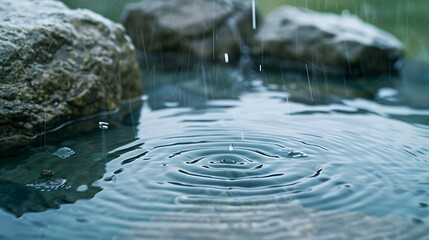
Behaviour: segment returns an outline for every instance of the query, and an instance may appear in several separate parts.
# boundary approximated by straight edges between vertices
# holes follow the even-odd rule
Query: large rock
[[[189,60],[218,60],[223,61],[227,52],[230,62],[237,61],[240,55],[241,47],[252,44],[254,36],[251,1],[229,0],[149,0],[127,5],[122,18],[123,23],[137,48],[146,53],[146,57],[163,55],[165,62],[171,56],[175,64],[189,64]],[[256,11],[255,18],[259,16]],[[179,62],[181,57],[184,62]],[[179,53],[179,60],[176,54]]]
[[[65,122],[79,117],[91,115],[99,112],[114,110],[118,107],[122,99],[130,98],[141,94],[141,85],[138,66],[135,60],[134,49],[122,26],[114,23],[92,12],[85,10],[70,10],[60,2],[48,0],[33,1],[29,0],[0,0],[0,150],[14,145],[27,143],[36,136],[57,127]]]
[[[391,70],[395,62],[403,56],[403,47],[400,41],[390,34],[364,22],[355,16],[339,16],[334,14],[313,12],[313,11],[286,6],[275,10],[268,15],[263,25],[257,34],[257,44],[253,49],[253,55],[258,56],[264,55],[264,65],[279,68],[279,64],[287,62],[286,66],[295,67],[306,71],[306,63],[308,69],[317,68],[319,72],[324,72],[336,74],[357,75],[371,75]]]

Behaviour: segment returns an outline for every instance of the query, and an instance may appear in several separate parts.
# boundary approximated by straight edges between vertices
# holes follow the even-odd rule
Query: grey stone
[[[268,14],[263,25],[256,35],[257,43],[252,50],[253,55],[258,56],[262,54],[267,58],[263,65],[272,65],[278,68],[280,61],[296,63],[289,65],[305,70],[313,65],[323,72],[353,75],[369,75],[376,74],[390,70],[395,62],[403,57],[403,47],[400,41],[390,34],[362,21],[358,17],[349,15],[343,16],[327,13],[321,13],[287,6],[279,8]]]
[[[0,0],[0,150],[12,146],[30,143],[37,135],[55,128],[67,121],[105,111],[111,111],[117,109],[122,99],[132,98],[141,94],[141,83],[138,66],[135,59],[134,48],[123,27],[108,20],[99,15],[87,10],[70,10],[62,3],[50,0],[29,1]]]
[[[251,1],[227,0],[151,0],[127,5],[123,14],[122,21],[137,48],[149,55],[163,54],[167,59],[169,55],[177,62],[177,53],[179,53],[179,65],[181,56],[184,64],[189,64],[188,56],[194,60],[213,60],[224,61],[224,54],[227,53],[231,62],[238,61],[242,46],[252,45],[254,34],[252,22],[252,10]],[[259,15],[256,11],[256,16],[259,24]]]

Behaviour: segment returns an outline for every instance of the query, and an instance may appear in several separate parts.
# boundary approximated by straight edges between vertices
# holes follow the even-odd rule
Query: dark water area
[[[143,76],[145,84],[144,96],[132,102],[125,102],[124,109],[131,109],[126,117],[117,124],[72,138],[64,138],[62,134],[66,129],[47,135],[45,140],[33,147],[2,162],[0,166],[1,181],[0,220],[3,226],[0,236],[9,239],[140,239],[144,238],[177,239],[219,238],[228,232],[230,239],[290,238],[297,239],[305,233],[312,239],[321,239],[335,233],[339,239],[358,238],[375,239],[379,236],[410,239],[424,239],[428,237],[427,226],[429,219],[428,199],[429,111],[426,106],[413,107],[413,103],[402,97],[401,78],[378,79],[382,86],[373,89],[374,82],[324,78],[320,76],[305,77],[297,73],[252,71],[246,74],[236,67],[201,64],[193,68],[164,72],[153,69]],[[98,120],[88,119],[74,125],[98,124]],[[344,223],[352,225],[347,229],[337,228]],[[56,175],[50,176],[42,170],[52,170]],[[420,94],[425,97],[417,102],[427,102],[427,94]]]
[[[294,72],[280,68],[276,71],[252,69],[242,65],[199,63],[166,71],[160,66],[142,67],[144,91],[139,98],[124,102],[120,110],[77,121],[57,131],[44,135],[32,146],[0,158],[0,239],[385,239],[429,239],[429,67],[426,63],[425,33],[410,25],[427,3],[422,1],[389,1],[389,6],[404,6],[415,13],[406,23],[401,17],[399,26],[410,26],[405,43],[414,60],[406,60],[399,75],[384,74],[370,78],[334,78],[322,75]],[[367,17],[375,19],[373,23],[382,25],[386,1],[349,1],[335,4],[331,1],[264,1],[258,1],[264,13],[281,3],[302,4],[317,10],[330,9],[339,13],[347,8],[351,12],[369,11]],[[93,4],[93,9],[100,5],[115,20],[123,0]],[[87,5],[88,1],[64,1],[75,7]],[[73,134],[90,126],[100,126],[98,130]],[[389,21],[390,26],[396,26],[394,21]]]

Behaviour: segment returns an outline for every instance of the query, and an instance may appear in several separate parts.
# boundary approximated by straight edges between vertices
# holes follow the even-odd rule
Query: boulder
[[[329,13],[320,13],[288,6],[279,8],[268,14],[263,25],[259,30],[256,37],[256,44],[252,50],[252,54],[262,61],[259,63],[266,67],[274,67],[278,69],[280,64],[305,71],[311,67],[315,67],[319,72],[353,76],[360,75],[367,76],[389,71],[394,67],[395,62],[402,58],[404,54],[403,47],[400,41],[392,35],[369,24],[352,15],[337,15]]]
[[[87,10],[70,10],[62,3],[50,0],[27,1],[0,0],[0,150],[14,146],[31,142],[35,137],[74,119],[105,111],[109,111],[117,109],[122,99],[127,99],[140,95],[142,89],[138,66],[135,59],[134,48],[123,27]]]
[[[238,61],[242,47],[252,45],[254,34],[251,1],[231,0],[149,0],[136,3],[127,4],[123,14],[122,22],[137,48],[146,54],[145,57],[157,58],[161,55],[163,61],[173,60],[173,64],[179,64],[189,65],[190,61],[208,60],[225,62],[225,54],[228,54],[228,61],[234,62]],[[255,17],[259,20],[259,14],[255,11]]]

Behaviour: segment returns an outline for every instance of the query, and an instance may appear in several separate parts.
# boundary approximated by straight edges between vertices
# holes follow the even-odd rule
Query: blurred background
[[[282,5],[289,5],[307,8],[322,12],[331,12],[339,14],[352,14],[358,16],[367,22],[372,24],[391,33],[400,39],[405,45],[407,57],[420,60],[429,61],[429,19],[428,17],[429,1],[425,0],[352,0],[345,1],[339,0],[256,0],[256,3],[261,13],[265,15],[274,9]],[[126,4],[132,2],[138,2],[142,0],[61,0],[67,5],[72,8],[87,8],[99,13],[115,21],[120,22],[121,12]],[[241,0],[250,2],[252,0]]]

